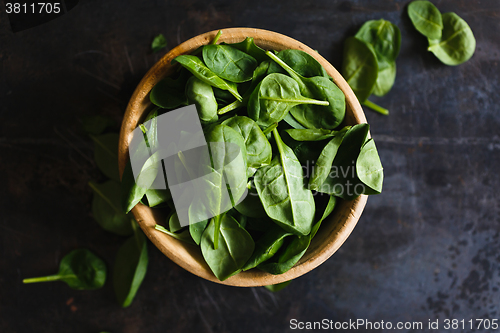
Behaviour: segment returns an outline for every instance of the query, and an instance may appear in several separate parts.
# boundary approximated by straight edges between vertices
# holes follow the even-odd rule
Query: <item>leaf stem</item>
[[[57,275],[50,275],[48,276],[31,278],[23,279],[23,283],[27,284],[30,283],[46,282],[55,281],[61,280],[62,276],[55,274]]]
[[[389,110],[386,109],[368,100],[363,101],[361,104],[366,106],[379,113],[385,115],[389,115]]]
[[[242,106],[243,104],[243,102],[237,100],[218,110],[218,114],[221,115],[234,110]]]
[[[266,54],[279,65],[286,71],[290,74],[291,77],[297,81],[300,81],[301,83],[301,79],[299,75],[287,64],[273,53],[269,51],[266,51]]]
[[[219,30],[213,40],[210,44],[214,45],[215,44],[217,43],[222,33],[222,30]]]
[[[162,226],[157,224],[155,226],[155,230],[157,230],[166,234],[174,238],[187,243],[190,244],[196,244],[193,242],[191,242],[186,239],[182,237],[178,234],[171,232]]]
[[[277,122],[270,125],[270,126],[263,130],[263,134],[266,135],[273,131],[276,127],[277,129],[278,124]]]
[[[222,215],[218,215],[214,217],[214,225],[215,223],[214,230],[214,249],[217,250],[218,248],[218,243],[220,230],[221,216]]]

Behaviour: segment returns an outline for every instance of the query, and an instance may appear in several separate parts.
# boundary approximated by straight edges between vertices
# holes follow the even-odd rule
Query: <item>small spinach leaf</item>
[[[362,181],[364,185],[368,186],[372,191],[367,191],[371,193],[364,193],[366,194],[376,194],[381,193],[382,189],[383,181],[383,168],[373,139],[369,139],[362,147],[356,162],[356,169],[357,175],[360,181]]]
[[[216,99],[213,91],[211,86],[203,81],[193,76],[187,81],[186,88],[186,94],[189,104],[195,104],[200,120],[205,122],[212,121],[215,117],[217,121],[217,111],[218,107]]]
[[[131,304],[146,274],[148,263],[148,255],[146,238],[140,229],[135,231],[135,235],[129,238],[118,250],[115,261],[113,273],[113,285],[116,297],[120,306],[127,307]]]
[[[58,274],[42,277],[24,279],[22,283],[31,283],[55,281],[62,281],[68,284],[69,288],[80,290],[88,290],[101,288],[105,284],[107,270],[104,261],[87,249],[77,249],[64,256],[60,263],[59,271]]]
[[[159,52],[159,51],[167,46],[167,42],[163,34],[158,34],[153,40],[151,46],[152,50],[154,53]]]
[[[442,35],[443,26],[443,22],[442,17],[440,12],[431,2],[427,1],[412,1],[408,6],[408,14],[415,28],[422,34],[430,39],[440,39]]]
[[[440,39],[429,39],[429,46],[428,50],[432,52],[441,62],[447,65],[453,66],[461,64],[465,62],[471,58],[475,51],[476,41],[472,31],[467,22],[454,13],[446,13],[442,15],[444,28]]]

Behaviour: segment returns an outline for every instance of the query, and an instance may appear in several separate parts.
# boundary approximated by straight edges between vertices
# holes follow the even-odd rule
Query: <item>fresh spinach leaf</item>
[[[281,248],[284,243],[286,237],[294,234],[288,232],[277,226],[275,226],[265,232],[263,236],[259,238],[255,244],[255,249],[251,257],[245,264],[242,270],[246,271],[255,267],[269,259],[275,255],[277,251]]]
[[[257,66],[257,60],[248,54],[228,45],[206,45],[203,49],[203,59],[206,65],[210,70],[223,79],[233,82],[238,83],[249,81],[252,79],[252,75]]]
[[[145,193],[148,203],[149,207],[156,207],[165,203],[168,201],[172,198],[171,193],[169,189],[148,189]]]
[[[155,36],[152,42],[151,46],[152,50],[154,53],[159,52],[159,51],[167,46],[167,42],[163,34],[157,34],[159,35]]]
[[[186,83],[189,78],[189,72],[186,70],[181,70],[181,73],[177,79],[173,79],[169,77],[163,79],[156,84],[152,89],[150,93],[150,101],[155,105],[162,108],[167,109],[174,109],[183,106],[188,105],[188,101],[185,92]]]
[[[217,121],[217,113],[218,105],[213,91],[211,86],[203,81],[200,80],[194,76],[187,81],[186,90],[186,94],[189,104],[195,104],[200,120],[206,122],[211,121],[215,118]]]
[[[324,182],[332,170],[332,165],[335,157],[341,144],[345,132],[335,136],[334,138],[329,141],[323,149],[314,166],[311,177],[309,180],[309,186],[311,190],[318,190]]]
[[[242,97],[238,93],[236,84],[231,82],[226,81],[218,76],[206,66],[198,57],[191,55],[180,55],[171,61],[180,63],[183,67],[190,71],[193,75],[202,81],[214,87],[224,90],[228,90],[237,100],[241,101]]]
[[[267,76],[261,81],[250,96],[247,109],[249,116],[256,121],[259,126],[263,127],[267,127],[282,120],[291,108],[297,105],[302,104],[328,105],[329,101],[316,100],[304,97],[300,93],[299,86],[295,80],[282,74],[275,73]]]
[[[80,290],[88,290],[101,288],[105,284],[107,270],[104,261],[87,249],[77,249],[64,256],[60,263],[58,274],[42,277],[24,279],[22,283],[31,283],[55,281],[62,281],[68,284],[69,288]]]
[[[282,60],[269,51],[265,53],[278,64],[298,83],[301,94],[306,97],[329,102],[323,106],[318,104],[314,105],[309,104],[297,105],[289,111],[297,121],[307,128],[319,128],[334,129],[341,123],[345,116],[345,97],[342,91],[331,81],[327,77],[319,76],[308,78],[301,76],[296,72]]]
[[[289,49],[280,51],[275,55],[289,66],[298,74],[302,76],[307,78],[317,76],[321,76],[329,79],[329,75],[319,62],[313,57],[306,52],[299,50]]]
[[[254,218],[261,218],[267,216],[259,197],[254,184],[253,179],[248,182],[249,185],[247,186],[248,190],[247,196],[238,204],[234,208],[240,213],[246,216]]]
[[[376,54],[373,46],[354,37],[349,37],[345,42],[343,55],[342,74],[354,92],[361,103],[368,99],[374,88],[378,74],[378,63]]]
[[[113,180],[109,180],[101,185],[89,181],[89,185],[95,193],[92,202],[92,212],[95,219],[102,228],[113,233],[124,236],[132,235],[133,231],[131,221],[132,217],[126,215],[123,211],[120,199],[121,198],[120,183]]]
[[[249,55],[253,57],[255,59],[260,63],[268,59],[266,55],[264,50],[256,45],[253,38],[252,37],[248,37],[240,43],[228,44],[232,47],[244,52]]]
[[[280,155],[274,158],[270,165],[260,168],[257,172],[254,179],[256,188],[265,210],[268,216],[284,229],[298,235],[305,235],[310,232],[314,217],[315,209],[314,199],[310,190],[305,188],[304,183],[305,179],[301,165],[297,158],[291,149],[283,143],[276,129],[274,129],[273,133]]]
[[[428,50],[434,54],[441,62],[447,65],[453,66],[461,64],[465,62],[471,58],[475,51],[476,41],[472,31],[467,22],[454,13],[446,13],[442,15],[443,23],[443,29],[441,39],[429,39],[429,46]]]
[[[218,231],[215,225],[215,219],[213,218],[204,232],[202,236],[200,245],[203,256],[209,266],[216,277],[222,281],[238,273],[253,253],[255,244],[252,238],[245,229],[243,229],[235,219],[226,214],[220,218],[220,228]],[[215,233],[220,234],[218,241],[213,238]],[[216,247],[215,241],[219,242]]]
[[[382,189],[383,181],[383,168],[373,139],[369,139],[362,147],[356,162],[356,169],[357,175],[359,179],[364,185],[368,186],[370,190],[365,191],[365,194],[377,194],[381,193]]]
[[[328,139],[343,133],[348,130],[351,126],[346,126],[340,131],[321,129],[289,129],[284,131],[292,138],[297,141],[320,141]]]
[[[244,116],[234,116],[222,122],[222,124],[230,127],[241,134],[245,143],[247,158],[247,162],[248,166],[257,168],[270,163],[272,155],[271,145],[256,122],[249,118]]]
[[[114,180],[119,181],[118,158],[118,141],[119,135],[116,133],[109,133],[105,134],[96,136],[92,135],[90,136],[94,142],[94,158],[99,169],[108,177]]]
[[[160,225],[155,225],[155,230],[157,230],[170,236],[176,239],[192,245],[195,245],[195,243],[191,237],[189,230],[187,229],[184,230],[179,233],[172,232]]]
[[[442,17],[440,12],[431,2],[427,1],[412,1],[408,6],[408,14],[414,26],[419,32],[425,36],[430,39],[440,39],[442,35],[443,26],[443,22]]]
[[[140,229],[135,231],[134,236],[130,237],[118,250],[115,261],[113,272],[113,287],[119,304],[123,307],[128,307],[133,300],[145,276],[149,260],[148,255],[146,238]]]

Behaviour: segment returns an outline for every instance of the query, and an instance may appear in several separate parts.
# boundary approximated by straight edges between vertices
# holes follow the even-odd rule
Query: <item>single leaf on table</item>
[[[97,165],[102,172],[108,177],[114,180],[119,181],[118,157],[118,141],[119,135],[116,133],[109,133],[95,136],[91,134],[91,137],[94,142],[94,157]]]
[[[307,128],[317,128],[334,129],[341,123],[345,116],[345,97],[343,93],[328,77],[322,76],[317,76],[309,78],[303,76],[299,74],[290,66],[276,55],[269,51],[265,53],[285,70],[297,83],[301,94],[305,97],[327,102],[329,104],[304,104],[293,107],[290,111],[291,115],[302,125]]]
[[[150,93],[150,101],[155,105],[162,108],[167,109],[174,109],[183,106],[188,105],[188,101],[185,92],[186,83],[190,76],[188,71],[184,69],[183,71],[182,69],[178,78],[174,79],[170,77],[165,78],[158,82],[152,89]]]
[[[268,59],[266,55],[264,50],[256,45],[253,38],[252,37],[248,37],[240,43],[228,44],[232,47],[244,52],[249,55],[253,57],[255,59],[260,63]]]
[[[294,234],[290,233],[275,225],[266,231],[265,234],[258,239],[255,244],[255,249],[252,254],[250,258],[245,264],[242,270],[245,271],[253,268],[264,262],[274,256],[284,243],[286,237]]]
[[[125,214],[121,204],[121,192],[120,183],[113,180],[108,180],[107,182],[100,184],[89,182],[89,185],[94,192],[92,203],[92,212],[94,217],[101,227],[106,230],[122,236],[127,236],[133,233],[132,225],[131,221],[132,217]]]
[[[190,55],[180,55],[171,61],[180,63],[183,67],[190,71],[193,75],[202,81],[214,87],[224,90],[228,90],[237,100],[241,101],[242,99],[237,90],[237,87],[235,83],[226,81],[218,76],[212,71],[202,62],[200,58]]]
[[[115,261],[113,273],[113,287],[119,304],[123,307],[128,307],[133,300],[145,276],[149,260],[148,255],[146,238],[140,229],[137,229],[134,235],[125,241],[118,250]]]
[[[388,64],[394,62],[399,54],[401,42],[401,36],[399,28],[389,21],[381,19],[379,20],[372,20],[365,22],[358,32],[356,33],[355,37],[371,45],[372,45],[377,57],[379,64],[384,63]]]
[[[104,284],[106,280],[107,270],[104,261],[87,249],[77,249],[64,256],[60,263],[58,274],[42,277],[24,279],[22,283],[31,283],[55,281],[62,281],[68,284],[72,289],[83,290],[89,290],[101,288]]]
[[[272,292],[277,292],[283,289],[289,285],[293,280],[289,280],[284,282],[272,285],[268,285],[264,286],[266,289]]]
[[[152,50],[154,53],[159,52],[159,51],[167,46],[167,42],[163,34],[157,34],[159,35],[155,36],[152,42],[151,46]]]
[[[356,162],[356,169],[357,175],[360,181],[370,189],[365,189],[365,194],[378,194],[382,192],[383,178],[383,168],[373,139],[369,139],[362,147]]]
[[[250,117],[261,127],[267,127],[282,120],[292,107],[301,104],[305,104],[328,105],[328,101],[316,100],[305,97],[301,95],[299,87],[295,80],[283,74],[274,73],[267,76],[261,81],[250,96],[248,103],[247,110]]]
[[[84,116],[81,120],[83,129],[86,133],[94,135],[98,135],[102,133],[106,129],[110,127],[115,127],[116,125],[115,121],[107,116],[99,115],[95,115],[93,116]]]
[[[361,103],[368,99],[374,88],[378,74],[378,63],[376,54],[373,46],[354,37],[349,37],[345,42],[344,47],[342,69],[342,74],[354,92]]]
[[[207,67],[213,72],[221,78],[233,82],[240,83],[252,80],[252,75],[258,64],[256,59],[244,52],[232,47],[229,45],[206,45],[203,49],[203,59]]]
[[[442,35],[443,23],[442,16],[440,12],[431,2],[427,1],[412,1],[408,6],[408,14],[414,26],[419,32],[425,36],[430,39],[440,39]]]
[[[188,104],[195,104],[200,120],[205,122],[210,121],[215,117],[217,120],[217,112],[218,106],[213,90],[211,86],[205,82],[200,80],[193,75],[187,82],[186,89],[186,95],[188,99]]]
[[[443,24],[442,38],[438,39],[429,39],[429,45],[428,50],[434,54],[441,62],[447,65],[453,66],[461,64],[465,62],[471,58],[475,51],[476,45],[476,41],[472,31],[467,22],[454,13],[453,12],[442,14]]]
[[[271,145],[256,122],[249,118],[244,116],[234,116],[222,122],[222,124],[230,127],[242,135],[245,144],[247,155],[247,162],[248,166],[257,168],[270,163],[272,155]]]
[[[242,228],[234,218],[226,214],[221,218],[218,241],[218,246],[215,246],[214,233],[217,232],[214,219],[212,219],[202,236],[200,245],[203,256],[209,266],[216,277],[222,281],[238,273],[253,253],[255,246],[254,242],[246,230]]]
[[[296,156],[290,148],[284,144],[275,128],[273,134],[280,154],[274,158],[270,165],[260,168],[257,172],[254,179],[256,188],[265,210],[268,216],[284,229],[297,235],[305,235],[309,233],[311,229],[315,212],[315,206],[312,192],[304,186],[305,179],[302,167]]]

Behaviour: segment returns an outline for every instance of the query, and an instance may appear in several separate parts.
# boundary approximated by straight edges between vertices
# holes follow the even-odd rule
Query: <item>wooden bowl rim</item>
[[[255,269],[239,273],[223,281],[219,281],[213,274],[205,262],[196,261],[189,253],[192,249],[185,250],[189,245],[179,241],[154,229],[154,225],[148,222],[155,219],[153,209],[139,203],[132,209],[132,213],[145,234],[158,249],[174,262],[191,273],[210,281],[226,285],[248,287],[276,284],[297,278],[317,267],[335,253],[348,237],[357,223],[367,201],[367,196],[362,195],[353,201],[346,201],[344,209],[348,209],[345,220],[326,240],[316,252],[311,254],[309,250],[303,258],[297,264],[284,274],[274,275]],[[118,155],[120,175],[122,175],[128,156],[128,148],[132,134],[143,114],[149,100],[148,95],[152,87],[160,80],[169,74],[171,60],[180,54],[188,54],[200,46],[208,44],[219,31],[215,30],[194,37],[182,43],[163,56],[146,74],[136,88],[127,106],[120,131]],[[346,96],[346,103],[352,111],[352,117],[355,123],[366,123],[366,119],[360,104],[348,84],[335,68],[318,53],[304,44],[287,36],[267,30],[251,28],[225,28],[218,42],[236,43],[241,41],[248,37],[253,37],[257,45],[267,49],[298,49],[306,52],[313,56],[325,69]],[[332,215],[326,220],[333,219]]]

